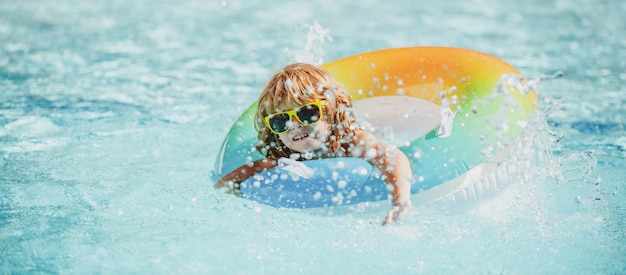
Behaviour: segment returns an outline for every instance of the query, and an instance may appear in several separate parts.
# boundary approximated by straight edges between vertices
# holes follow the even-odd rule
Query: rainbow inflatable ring
[[[518,84],[525,80],[514,67],[491,55],[466,49],[443,47],[411,47],[388,49],[359,54],[330,62],[321,66],[335,77],[353,97],[355,113],[358,123],[376,134],[378,138],[398,145],[410,160],[415,180],[411,188],[413,205],[440,200],[455,201],[475,198],[488,189],[498,188],[488,183],[477,183],[489,167],[489,157],[498,154],[504,139],[518,138],[529,116],[536,107],[537,99],[535,92],[520,88]],[[389,193],[379,170],[366,161],[358,158],[331,158],[299,162],[295,165],[283,164],[258,174],[243,182],[240,187],[242,197],[275,207],[306,208],[324,207],[387,200]],[[253,123],[256,101],[234,123],[226,137],[216,160],[213,178],[217,179],[242,165],[265,157],[254,148],[258,138]]]

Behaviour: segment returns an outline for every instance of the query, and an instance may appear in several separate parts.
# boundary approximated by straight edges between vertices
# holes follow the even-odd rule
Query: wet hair
[[[289,158],[300,153],[287,147],[280,139],[278,135],[270,131],[264,120],[267,115],[288,110],[312,102],[324,100],[326,101],[323,111],[323,117],[329,125],[330,129],[328,138],[326,155],[340,155],[345,153],[345,148],[354,135],[354,115],[352,111],[352,99],[333,77],[327,72],[313,65],[302,63],[294,63],[275,73],[259,97],[254,120],[259,142],[256,148],[269,158],[276,159],[283,157]]]

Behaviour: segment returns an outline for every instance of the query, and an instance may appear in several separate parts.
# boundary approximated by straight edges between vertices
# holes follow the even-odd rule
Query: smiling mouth
[[[308,133],[305,133],[297,135],[292,138],[292,141],[298,141],[309,137],[309,134]]]

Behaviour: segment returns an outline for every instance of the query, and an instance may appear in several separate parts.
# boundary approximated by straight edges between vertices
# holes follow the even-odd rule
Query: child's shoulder
[[[360,129],[354,131],[354,138],[355,136],[354,142],[357,143],[361,143],[366,141],[369,142],[376,141],[377,139],[373,133]]]

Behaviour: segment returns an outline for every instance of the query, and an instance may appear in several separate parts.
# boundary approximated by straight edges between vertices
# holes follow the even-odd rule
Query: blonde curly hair
[[[325,100],[325,105],[323,111],[323,117],[328,123],[330,127],[330,133],[327,144],[328,151],[323,154],[334,156],[345,154],[349,141],[354,138],[355,124],[355,119],[352,109],[352,99],[334,78],[327,72],[313,65],[302,63],[296,63],[287,66],[274,74],[260,96],[257,102],[257,109],[255,115],[255,127],[258,133],[259,144],[255,147],[269,158],[276,159],[283,157],[290,157],[299,153],[288,148],[275,133],[271,132],[264,120],[267,115],[288,110],[312,102]],[[304,159],[301,155],[298,159]]]

